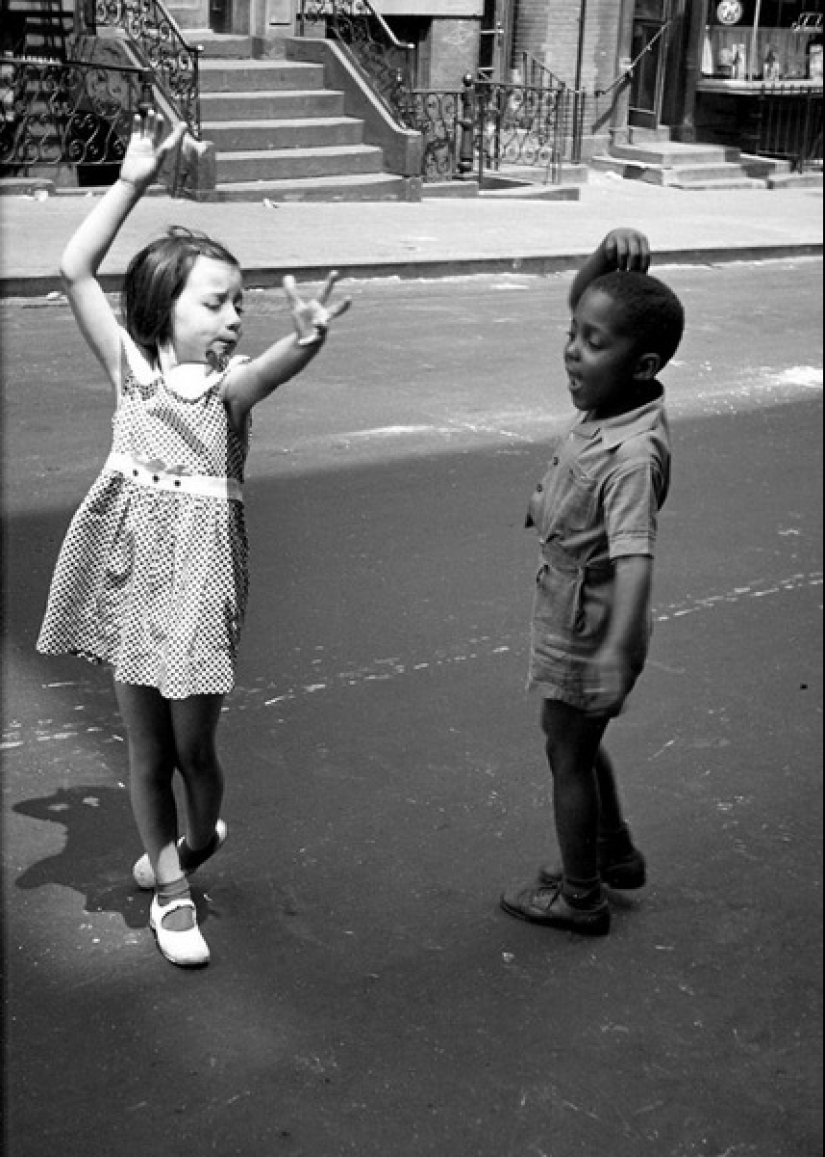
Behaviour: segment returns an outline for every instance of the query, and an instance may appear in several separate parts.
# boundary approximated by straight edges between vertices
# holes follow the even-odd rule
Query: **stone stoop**
[[[591,162],[592,167],[600,171],[613,172],[628,180],[639,180],[652,184],[689,190],[766,188],[768,174],[754,173],[744,162],[740,150],[717,145],[689,144],[663,139],[651,139],[632,143],[611,145],[610,154],[594,157]],[[765,166],[781,162],[764,162]]]
[[[364,143],[364,122],[344,114],[345,93],[326,89],[323,66],[277,58],[254,58],[255,42],[244,37],[225,37],[188,31],[188,38],[204,47],[200,60],[202,138],[215,146],[216,196],[217,201],[404,200],[408,192],[405,178],[385,172],[383,150]]]

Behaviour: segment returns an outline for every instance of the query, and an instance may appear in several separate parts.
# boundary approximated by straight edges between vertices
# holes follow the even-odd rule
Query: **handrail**
[[[380,26],[387,36],[392,46],[402,51],[411,52],[415,51],[415,45],[408,42],[402,42],[396,35],[383,16],[376,8],[371,0],[361,0],[376,19]]]
[[[97,23],[124,28],[132,45],[152,72],[155,83],[188,126],[193,136],[199,140],[201,135],[199,76],[199,56],[202,48],[187,41],[175,19],[161,0],[96,0],[95,15]]]
[[[532,77],[537,72],[550,78],[550,82],[547,87],[554,88],[567,88],[566,83],[547,67],[543,62],[527,51],[522,51],[520,55],[524,68],[524,78],[526,83],[526,77],[527,65],[529,65]]]
[[[631,63],[607,88],[594,90],[596,97],[600,98],[605,96],[628,81],[632,76],[641,60],[647,55],[675,22],[675,18],[671,18],[662,26],[653,38]]]
[[[414,45],[400,40],[370,0],[301,0],[299,20],[302,35],[306,35],[307,25],[324,23],[326,36],[340,44],[368,82],[391,116],[400,124],[404,125],[404,110],[412,83]]]
[[[361,7],[374,17],[389,41],[392,47],[407,52],[415,51],[415,45],[411,43],[402,41],[398,38],[381,13],[370,0],[357,0]],[[300,19],[301,29],[303,34],[307,20],[306,10],[309,0],[301,0]],[[335,15],[335,0],[329,0],[333,10],[332,14]]]

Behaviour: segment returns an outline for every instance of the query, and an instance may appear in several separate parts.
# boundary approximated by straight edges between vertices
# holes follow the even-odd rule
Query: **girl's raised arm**
[[[298,294],[293,277],[286,277],[283,284],[291,309],[295,333],[275,343],[260,356],[237,368],[228,378],[224,398],[233,426],[240,432],[245,429],[246,420],[252,408],[279,387],[302,371],[313,359],[323,346],[330,323],[350,308],[352,302],[348,298],[329,306],[331,296],[339,276],[337,272],[331,272],[318,298],[305,301]]]
[[[162,117],[151,111],[146,118],[135,116],[131,137],[118,180],[107,192],[72,236],[62,255],[60,270],[66,294],[82,334],[115,388],[119,385],[120,363],[120,343],[117,320],[97,278],[99,268],[124,222],[156,176],[166,156],[178,146],[186,129],[185,124],[180,124],[164,139],[165,124]]]

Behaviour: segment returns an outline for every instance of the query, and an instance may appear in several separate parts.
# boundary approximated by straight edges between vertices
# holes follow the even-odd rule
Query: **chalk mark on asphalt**
[[[508,638],[479,635],[438,650],[430,658],[416,657],[407,659],[397,656],[373,659],[370,663],[348,667],[326,676],[319,668],[324,659],[314,659],[315,679],[294,686],[263,700],[262,707],[277,708],[315,695],[380,683],[491,658],[526,656],[528,647],[528,629],[523,630]],[[797,573],[780,580],[755,580],[722,593],[671,604],[654,610],[654,622],[659,623],[674,623],[692,615],[733,606],[748,600],[772,598],[821,587],[823,583],[823,571]],[[45,718],[28,728],[16,720],[11,720],[0,736],[0,751],[24,748],[29,744],[58,744],[103,731],[100,726],[78,727],[76,720],[58,722]],[[276,684],[270,684],[258,687],[237,685],[223,709],[229,712],[248,709],[260,704],[259,696],[276,689]],[[76,686],[81,694],[84,684],[79,683],[43,683],[43,689]],[[112,732],[104,742],[123,742],[122,736]],[[656,664],[659,669],[670,670],[661,664]]]

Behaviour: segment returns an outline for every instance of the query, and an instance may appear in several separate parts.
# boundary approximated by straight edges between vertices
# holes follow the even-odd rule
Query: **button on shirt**
[[[577,567],[604,567],[621,557],[654,554],[657,528],[657,515],[667,496],[670,479],[670,435],[662,394],[654,401],[620,416],[599,421],[584,413],[557,445],[547,474],[532,497],[526,525],[536,527],[544,549],[564,552]]]

